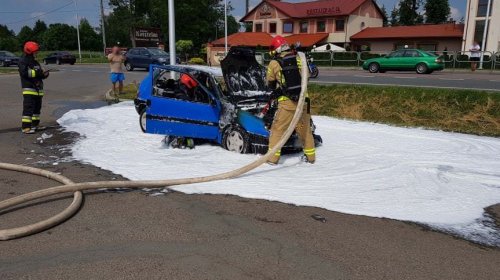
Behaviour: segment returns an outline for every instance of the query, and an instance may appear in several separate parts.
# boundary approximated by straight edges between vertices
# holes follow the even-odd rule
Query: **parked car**
[[[43,60],[44,65],[51,64],[56,64],[60,65],[63,64],[67,64],[74,65],[76,62],[76,57],[72,54],[66,51],[59,51],[57,52],[53,52],[46,56]]]
[[[270,109],[265,116],[260,115],[270,103],[270,95],[265,82],[265,68],[257,63],[253,50],[242,48],[232,48],[222,63],[222,69],[202,66],[173,66],[151,65],[147,76],[141,83],[137,97],[134,102],[136,109],[140,116],[139,121],[142,130],[147,133],[160,134],[176,137],[182,137],[207,140],[219,144],[226,149],[240,153],[265,153],[268,149],[269,128],[274,118],[274,112]],[[183,91],[178,78],[185,74],[194,78],[198,84],[190,96]],[[284,147],[284,152],[301,150],[302,146],[296,134],[293,134]],[[322,143],[321,136],[313,134],[317,145]],[[311,120],[311,127],[314,133],[315,129],[314,124]]]
[[[376,73],[378,72],[383,73],[389,70],[406,71],[415,71],[419,74],[429,74],[435,71],[439,71],[444,69],[444,62],[442,58],[434,54],[417,49],[402,49],[393,52],[386,56],[382,57],[369,59],[364,62],[362,66],[364,70],[367,70],[371,73]]]
[[[13,65],[17,65],[19,61],[19,57],[18,57],[14,54],[8,51],[0,51],[0,67],[7,67]]]
[[[151,48],[139,47],[137,48],[131,48],[125,55],[125,66],[128,71],[132,71],[136,68],[143,68],[148,69],[150,65],[170,65],[170,55],[169,53],[157,48]],[[180,60],[177,56],[176,63],[180,64]]]

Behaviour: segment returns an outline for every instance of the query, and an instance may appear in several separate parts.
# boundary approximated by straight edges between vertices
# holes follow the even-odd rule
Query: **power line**
[[[6,23],[4,24],[7,25],[14,24],[23,22],[30,21],[34,19],[36,19],[48,14],[53,13],[60,10],[73,4],[73,1],[70,1],[70,2],[64,5],[57,8],[43,13],[30,18],[24,19],[17,21]]]

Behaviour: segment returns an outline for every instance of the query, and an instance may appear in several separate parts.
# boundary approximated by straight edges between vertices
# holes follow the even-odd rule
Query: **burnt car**
[[[8,51],[0,51],[0,67],[8,67],[12,65],[18,65],[19,61],[19,57],[18,57],[14,54]]]
[[[265,68],[256,62],[254,50],[243,48],[232,48],[222,63],[222,69],[218,68],[199,66],[170,66],[154,65],[150,66],[149,73],[140,86],[137,97],[134,102],[136,109],[140,116],[139,121],[142,130],[147,133],[159,134],[176,137],[182,137],[207,140],[219,144],[226,149],[240,153],[266,153],[268,149],[269,128],[273,120],[274,114],[273,108],[277,105],[272,105],[271,94],[265,83]],[[196,80],[197,85],[192,94],[188,95],[183,92],[179,79],[185,73]],[[301,150],[302,146],[295,132],[284,146],[284,152]],[[317,146],[322,144],[322,138],[318,135],[314,134],[315,141]],[[311,120],[313,134],[315,127]]]
[[[76,56],[66,51],[59,51],[57,52],[53,52],[48,55],[43,59],[43,63],[46,65],[51,64],[58,64],[56,65],[67,64],[74,65],[76,62]]]

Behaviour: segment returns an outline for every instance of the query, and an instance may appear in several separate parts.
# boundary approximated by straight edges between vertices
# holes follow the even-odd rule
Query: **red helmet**
[[[184,85],[189,89],[191,89],[197,86],[198,85],[197,81],[193,79],[190,75],[186,74],[181,74],[180,78],[180,82]]]
[[[282,47],[283,46],[288,44],[284,37],[278,35],[274,37],[271,43],[270,49],[273,51],[275,51]]]
[[[39,51],[40,48],[38,43],[31,41],[29,41],[24,44],[24,48],[23,49],[24,53],[29,54],[33,54]]]

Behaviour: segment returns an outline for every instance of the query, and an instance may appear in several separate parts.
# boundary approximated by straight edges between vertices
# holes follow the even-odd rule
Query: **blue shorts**
[[[112,83],[121,82],[125,80],[125,77],[123,73],[110,73],[110,79]]]

